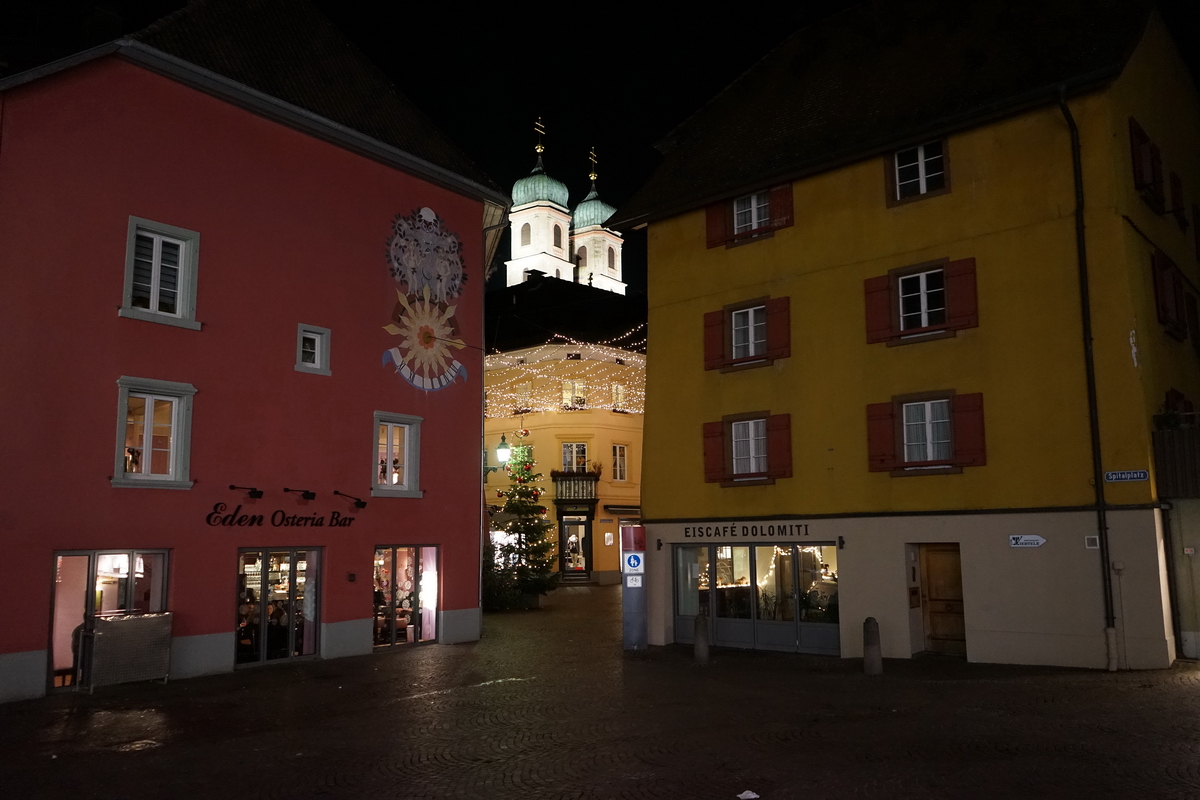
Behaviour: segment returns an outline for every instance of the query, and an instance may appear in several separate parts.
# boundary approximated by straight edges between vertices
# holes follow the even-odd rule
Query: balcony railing
[[[593,472],[575,472],[551,471],[551,476],[555,484],[555,500],[593,500],[597,499],[596,486],[600,476]]]

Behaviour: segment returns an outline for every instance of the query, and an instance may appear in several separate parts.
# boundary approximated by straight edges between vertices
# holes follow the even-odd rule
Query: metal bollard
[[[883,669],[881,651],[879,625],[875,617],[867,617],[863,625],[864,674],[869,675],[882,675]]]
[[[701,666],[706,666],[709,662],[709,626],[707,616],[703,614],[698,614],[695,620],[694,641],[694,657],[697,664]]]

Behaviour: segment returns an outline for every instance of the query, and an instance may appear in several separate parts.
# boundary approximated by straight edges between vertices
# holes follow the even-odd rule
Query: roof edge
[[[1116,79],[1124,69],[1130,54],[1126,54],[1120,63],[1064,81],[1048,84],[1033,90],[956,114],[867,145],[831,155],[779,172],[761,175],[752,180],[724,189],[720,192],[632,216],[620,216],[620,211],[606,224],[619,229],[634,229],[744,194],[772,183],[790,181],[808,177],[894,150],[923,137],[937,137],[970,128],[1049,104],[1057,104],[1061,91],[1068,97],[1076,97],[1099,88]]]
[[[124,37],[18,74],[0,81],[0,91],[5,91],[75,67],[108,55],[115,55],[137,65],[262,116],[386,165],[399,168],[440,186],[482,201],[510,207],[512,198],[452,171],[322,116],[133,39]]]

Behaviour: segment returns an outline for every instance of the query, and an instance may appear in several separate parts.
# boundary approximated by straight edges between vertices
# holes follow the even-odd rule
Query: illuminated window
[[[587,444],[582,442],[577,443],[565,442],[562,445],[562,470],[565,472],[583,472],[587,471]]]
[[[118,442],[112,486],[186,489],[192,486],[189,476],[191,408],[196,389],[190,384],[126,377],[118,379],[119,396]]]
[[[372,495],[382,497],[403,497],[418,498],[423,496],[419,486],[420,430],[421,417],[381,412],[375,412],[376,454]]]
[[[627,481],[627,445],[612,445],[613,460],[612,469],[613,480],[622,482]]]

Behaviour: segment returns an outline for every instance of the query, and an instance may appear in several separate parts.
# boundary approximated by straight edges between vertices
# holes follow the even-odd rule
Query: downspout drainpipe
[[[1075,226],[1084,352],[1094,488],[1105,613],[1105,633],[1108,671],[1116,671],[1118,666],[1113,587],[1109,566],[1110,562],[1107,517],[1107,504],[1105,499],[1096,385],[1085,236],[1083,180],[1079,131],[1066,101],[1066,86],[1059,86],[1058,103],[1070,131],[1075,194]]]

